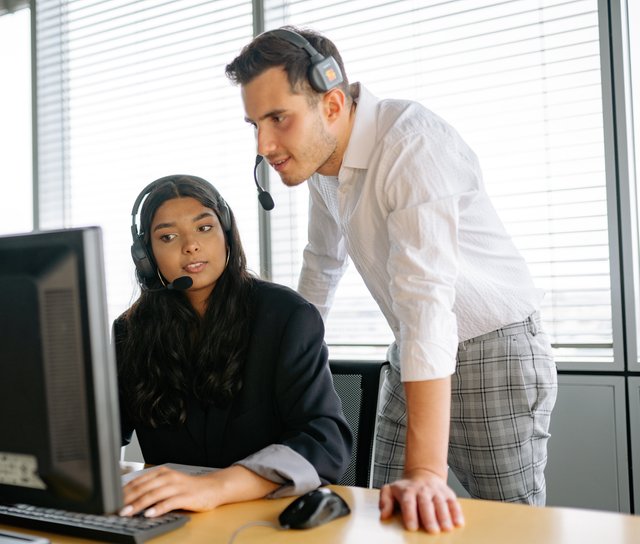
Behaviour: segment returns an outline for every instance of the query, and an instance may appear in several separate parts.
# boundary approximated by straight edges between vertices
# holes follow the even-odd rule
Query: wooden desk
[[[255,526],[247,528],[237,535],[234,544],[345,544],[424,544],[429,543],[468,544],[637,544],[640,540],[640,517],[588,510],[560,508],[542,508],[467,499],[461,499],[466,519],[466,527],[448,533],[432,536],[422,532],[408,532],[403,530],[399,516],[387,522],[379,522],[378,505],[378,490],[332,486],[348,502],[352,510],[352,515],[314,529],[302,531],[280,531],[271,527]],[[277,515],[293,499],[263,500],[223,506],[211,512],[191,515],[191,519],[184,527],[151,540],[149,544],[226,544],[236,529],[252,521],[262,520],[277,523]],[[49,538],[53,544],[77,544],[87,541],[76,538],[32,532]],[[12,529],[28,533],[25,529]],[[0,525],[7,530],[11,527]]]

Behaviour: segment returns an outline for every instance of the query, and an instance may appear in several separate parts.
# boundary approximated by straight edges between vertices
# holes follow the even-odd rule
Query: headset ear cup
[[[141,277],[146,278],[153,278],[156,274],[156,269],[151,258],[150,257],[142,240],[138,239],[134,241],[131,247],[131,254],[136,268]]]
[[[312,88],[317,92],[324,93],[336,87],[344,81],[343,75],[338,63],[332,55],[325,56],[317,51],[305,37],[290,29],[286,28],[278,28],[264,33],[272,33],[280,38],[297,47],[304,50],[309,55],[311,64],[308,70],[307,78]]]
[[[309,82],[313,90],[320,93],[323,93],[327,91],[320,71],[317,66],[311,66],[309,70],[308,77]]]
[[[220,197],[218,204],[219,217],[220,221],[222,227],[224,232],[230,232],[231,228],[231,221],[230,210],[225,200]]]
[[[316,63],[312,64],[309,70],[308,78],[312,88],[318,92],[326,92],[336,87],[343,82],[343,77],[339,65],[331,55]]]

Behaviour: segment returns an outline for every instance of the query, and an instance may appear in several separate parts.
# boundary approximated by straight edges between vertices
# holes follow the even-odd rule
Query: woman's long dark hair
[[[139,298],[123,316],[122,321],[125,333],[118,346],[118,372],[121,391],[131,416],[136,422],[155,427],[162,425],[174,425],[185,421],[187,397],[195,397],[198,402],[226,406],[242,387],[241,376],[248,343],[252,278],[246,268],[246,260],[233,214],[229,208],[230,225],[225,234],[229,252],[228,263],[209,298],[204,316],[199,316],[182,291],[161,290],[163,279],[137,277],[142,289]],[[220,218],[226,204],[214,187],[205,180],[192,176],[181,175],[164,178],[150,191],[143,204],[140,215],[140,233],[151,257],[150,228],[156,211],[167,200],[183,197],[192,197],[215,212]]]

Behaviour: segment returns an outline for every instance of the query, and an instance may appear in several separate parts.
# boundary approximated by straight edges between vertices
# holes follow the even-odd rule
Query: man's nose
[[[266,157],[274,152],[277,146],[274,135],[268,128],[264,127],[259,127],[257,130],[257,148],[258,154]]]

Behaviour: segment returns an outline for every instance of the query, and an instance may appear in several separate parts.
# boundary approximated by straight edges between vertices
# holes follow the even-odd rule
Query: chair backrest
[[[344,485],[363,487],[371,487],[378,396],[383,377],[389,365],[385,362],[375,361],[330,361],[330,367],[333,377],[334,386],[342,402],[343,411],[352,431],[354,439],[353,449],[350,463],[343,477],[338,483]]]

